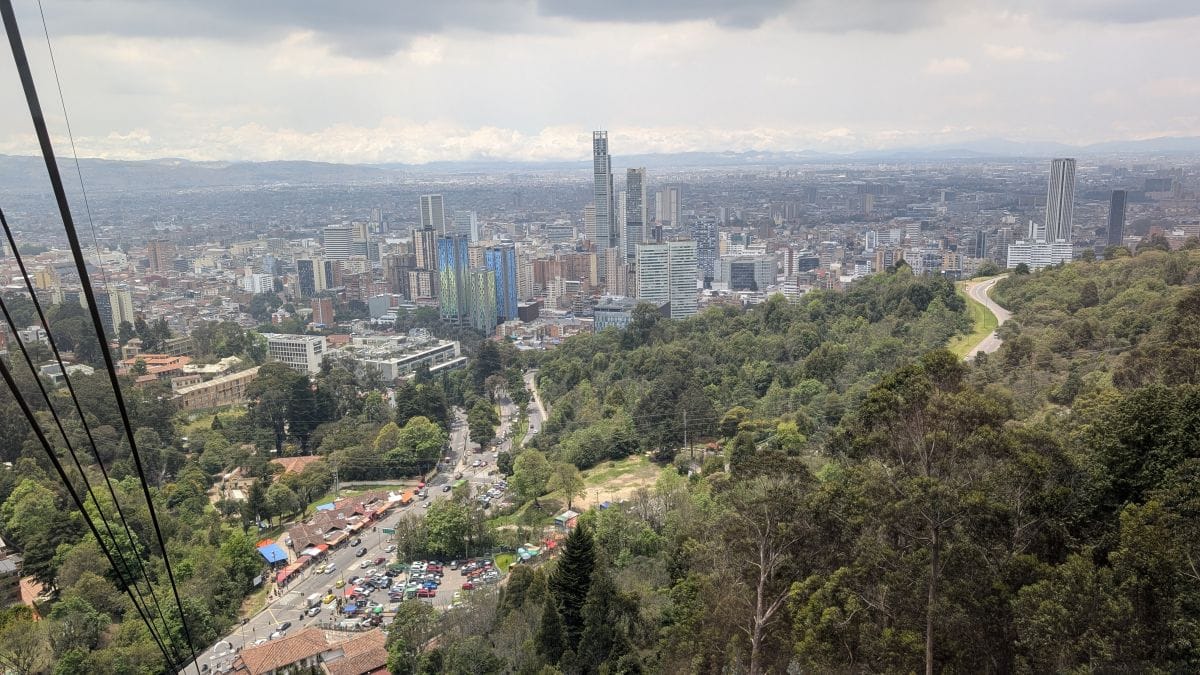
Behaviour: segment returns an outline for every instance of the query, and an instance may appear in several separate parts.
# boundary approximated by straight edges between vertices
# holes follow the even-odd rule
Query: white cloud
[[[1057,62],[1063,60],[1063,54],[1057,52],[1042,50],[1016,45],[1006,45],[987,44],[984,51],[989,57],[1001,61]]]
[[[925,74],[942,76],[945,75],[958,75],[965,74],[971,71],[971,63],[965,59],[958,57],[948,57],[928,61],[924,69]]]

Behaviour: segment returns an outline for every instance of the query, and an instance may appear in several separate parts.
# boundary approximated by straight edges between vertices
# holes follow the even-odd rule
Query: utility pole
[[[334,497],[336,501],[339,495],[339,482],[338,467],[336,461],[333,464],[334,490]]]

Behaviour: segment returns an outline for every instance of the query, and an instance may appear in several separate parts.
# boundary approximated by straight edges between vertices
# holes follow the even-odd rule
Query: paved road
[[[527,443],[543,426],[548,416],[538,393],[536,386],[536,380],[537,370],[531,370],[525,374],[525,378],[526,386],[532,394],[532,401],[534,405],[529,408],[529,425],[526,436],[523,443]]]
[[[992,288],[1002,279],[1009,275],[1005,274],[980,282],[973,282],[965,284],[965,290],[971,298],[982,304],[996,316],[998,325],[1002,325],[1011,317],[1011,313],[993,301],[989,294]],[[994,331],[986,337],[967,354],[966,360],[971,360],[979,353],[992,353],[999,349],[1003,342]]]
[[[344,593],[344,589],[337,589],[334,584],[339,578],[345,580],[353,576],[361,576],[361,561],[390,556],[383,551],[390,542],[380,530],[393,527],[401,518],[425,516],[425,502],[418,502],[398,509],[381,520],[374,531],[367,531],[361,534],[362,545],[368,548],[368,554],[361,558],[354,556],[355,547],[348,547],[328,553],[323,563],[333,562],[337,568],[334,573],[315,574],[316,565],[311,566],[282,590],[282,595],[271,598],[265,608],[212,647],[202,652],[196,663],[217,672],[232,663],[236,651],[270,635],[285,621],[293,623],[286,634],[291,634],[304,627],[330,621],[334,616],[334,604],[322,605],[322,612],[314,617],[307,616],[306,598],[313,593]],[[475,486],[493,482],[497,479],[488,473],[495,471],[494,453],[478,454],[470,451],[476,446],[469,443],[465,411],[456,410],[450,438],[451,453],[455,461],[455,473],[461,473]],[[448,498],[450,493],[441,491],[440,486],[452,480],[450,475],[442,474],[430,480],[430,501]],[[435,600],[435,606],[449,606],[454,589],[447,585]],[[510,427],[516,407],[505,408],[500,433]],[[488,459],[488,466],[476,469],[469,466],[471,462],[482,457]],[[185,672],[192,673],[200,672],[190,663]],[[392,484],[403,481],[388,481]]]

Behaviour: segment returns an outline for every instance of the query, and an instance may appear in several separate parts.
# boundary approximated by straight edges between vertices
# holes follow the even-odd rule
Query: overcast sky
[[[472,159],[581,159],[590,154],[589,130],[608,128],[612,154],[755,149],[841,151],[939,144],[984,138],[1082,143],[1200,133],[1200,0],[487,0],[171,0],[42,0],[80,156],[113,158],[300,159],[345,162],[407,162]],[[7,49],[0,61],[0,90],[10,105],[0,107],[0,153],[33,154],[33,136]],[[64,130],[36,2],[16,0],[19,20],[49,118],[56,134]]]

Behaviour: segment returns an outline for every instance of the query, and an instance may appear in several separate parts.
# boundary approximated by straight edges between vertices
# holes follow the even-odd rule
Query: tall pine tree
[[[548,664],[557,664],[561,658],[564,650],[564,641],[562,621],[555,603],[552,598],[543,603],[543,613],[539,627],[535,635],[535,643],[538,654],[544,658]]]
[[[601,570],[593,575],[592,584],[582,611],[584,626],[578,646],[579,661],[590,672],[597,672],[604,663],[613,664],[631,649],[627,636],[628,613],[626,603],[619,593],[612,579],[605,571]]]
[[[583,627],[583,618],[581,612],[591,586],[595,560],[593,536],[586,524],[579,524],[566,539],[562,555],[550,579],[550,587],[553,597],[557,602],[561,614],[566,645],[572,649],[577,647]]]

